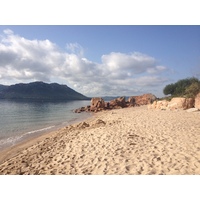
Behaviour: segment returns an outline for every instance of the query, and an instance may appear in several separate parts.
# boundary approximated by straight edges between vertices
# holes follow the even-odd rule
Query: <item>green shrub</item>
[[[164,88],[163,93],[166,95],[173,94],[175,89],[175,85],[174,84],[170,84],[168,85]]]
[[[185,93],[186,91],[186,97],[190,98],[194,98],[200,91],[200,82],[193,82],[190,86],[186,88]]]
[[[165,95],[169,95],[169,94],[173,97],[179,96],[180,97],[192,97],[192,98],[196,96],[200,91],[200,82],[197,78],[193,77],[191,78],[182,79],[174,83],[165,86],[164,90],[163,88],[163,92]]]

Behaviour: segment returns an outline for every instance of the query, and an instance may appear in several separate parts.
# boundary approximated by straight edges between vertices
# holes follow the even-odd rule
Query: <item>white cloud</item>
[[[68,49],[69,51],[69,52],[80,56],[80,57],[84,56],[84,49],[80,44],[76,43],[70,43],[66,44],[67,51]]]
[[[106,65],[110,71],[121,70],[126,70],[136,74],[144,72],[149,68],[151,68],[155,65],[156,61],[155,59],[149,56],[136,52],[130,54],[126,54],[113,52],[108,55],[103,55],[102,58],[102,63]]]
[[[3,31],[4,33],[10,35],[8,34],[13,34],[13,31],[9,29],[6,29]]]
[[[168,69],[164,66],[158,66],[160,65],[156,66],[155,66],[151,68],[147,69],[147,72],[150,74],[156,74],[166,70]]]
[[[158,64],[155,58],[141,53],[135,52],[127,54],[118,52],[112,52],[101,57],[102,62],[98,63],[91,61],[84,57],[84,50],[82,46],[77,43],[73,43],[67,44],[67,49],[71,51],[70,53],[61,51],[57,45],[48,40],[29,40],[15,34],[10,30],[5,30],[0,42],[0,84],[11,82],[10,84],[18,82],[29,82],[38,80],[48,82],[58,82],[66,84],[78,91],[88,96],[117,95],[135,95],[135,93],[142,92],[141,87],[148,88],[150,93],[152,88],[158,85],[162,85],[166,80],[166,78],[162,78],[161,73],[167,69],[166,67]]]

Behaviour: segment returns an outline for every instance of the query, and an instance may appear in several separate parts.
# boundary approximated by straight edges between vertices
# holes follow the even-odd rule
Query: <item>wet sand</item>
[[[134,107],[101,112],[83,122],[68,126],[53,133],[46,134],[37,139],[31,140],[22,144],[0,153],[0,174],[69,174],[73,175],[90,174],[99,175],[108,174],[123,175],[127,174],[132,175],[144,174],[148,175],[159,174],[177,174],[175,175],[185,174],[189,175],[194,174],[200,174],[200,112],[188,112],[184,110],[172,111],[152,110],[148,110],[146,105],[139,107]]]

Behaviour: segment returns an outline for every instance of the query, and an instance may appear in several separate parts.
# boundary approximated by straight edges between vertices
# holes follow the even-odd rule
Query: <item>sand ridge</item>
[[[189,113],[183,110],[173,111],[164,111],[148,110],[146,106],[142,106],[101,112],[83,122],[66,127],[58,131],[52,135],[46,135],[44,139],[21,151],[16,155],[0,165],[0,174],[69,174],[73,175],[80,174],[101,174],[116,174],[128,175],[151,174],[200,174],[200,112],[194,112]]]

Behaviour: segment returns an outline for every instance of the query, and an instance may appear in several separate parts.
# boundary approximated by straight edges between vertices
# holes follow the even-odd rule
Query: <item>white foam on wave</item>
[[[4,139],[0,140],[0,146],[7,144],[15,144],[13,143],[21,138],[23,137],[21,136],[13,136],[15,137],[11,137]]]
[[[18,141],[25,137],[26,136],[31,134],[40,132],[48,130],[53,128],[56,126],[48,126],[50,127],[46,127],[41,129],[30,131],[21,135],[15,136],[0,140],[0,149],[2,146],[11,145],[15,145],[17,141]]]
[[[50,126],[45,128],[44,128],[32,131],[26,133],[23,135],[26,135],[34,133],[43,131],[48,130],[55,127],[56,126]]]

